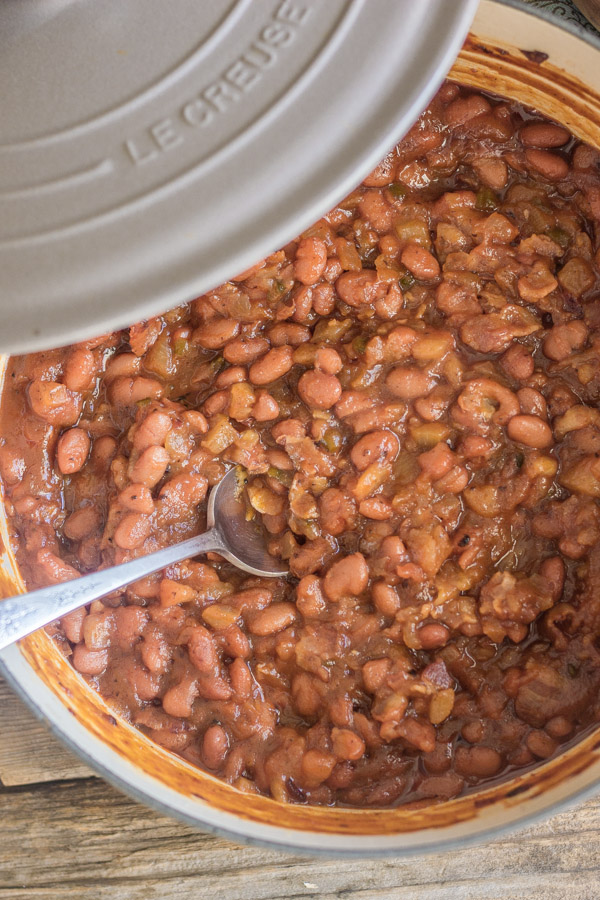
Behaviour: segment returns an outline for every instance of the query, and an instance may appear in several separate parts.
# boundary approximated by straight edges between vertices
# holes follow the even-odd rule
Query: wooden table
[[[237,845],[194,830],[133,802],[101,780],[55,742],[0,679],[0,900],[223,900],[299,900],[305,898],[356,900],[597,900],[600,895],[600,797],[510,837],[457,852],[445,852],[428,858],[342,861],[307,858]]]

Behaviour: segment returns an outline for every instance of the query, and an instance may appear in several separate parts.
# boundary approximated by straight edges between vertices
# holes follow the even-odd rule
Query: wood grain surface
[[[515,835],[466,849],[419,858],[375,860],[347,860],[313,859],[234,844],[215,836],[203,834],[133,802],[96,777],[46,732],[0,679],[0,900],[210,900],[297,900],[309,897],[343,900],[597,900],[600,896],[600,796]]]

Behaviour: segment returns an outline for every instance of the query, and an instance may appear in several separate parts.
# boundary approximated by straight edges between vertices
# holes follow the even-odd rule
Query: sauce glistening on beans
[[[600,154],[557,125],[512,103],[446,84],[404,140],[352,195],[297,240],[216,290],[158,318],[77,346],[10,360],[4,393],[0,467],[20,565],[30,587],[57,582],[158,549],[204,529],[206,492],[232,466],[240,467],[249,514],[262,518],[272,552],[288,561],[292,577],[274,581],[245,576],[214,555],[175,566],[63,618],[50,629],[76,668],[120,713],[162,745],[248,792],[262,792],[283,801],[362,806],[445,799],[546,758],[600,718],[600,327],[599,282]]]

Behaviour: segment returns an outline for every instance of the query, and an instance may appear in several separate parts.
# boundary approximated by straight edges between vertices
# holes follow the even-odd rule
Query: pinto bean
[[[356,520],[356,501],[347,491],[334,487],[326,489],[319,499],[319,510],[321,526],[324,532],[336,536],[341,534],[345,531],[351,530]]]
[[[75,348],[69,355],[65,367],[63,381],[65,385],[70,391],[77,392],[82,392],[88,390],[92,387],[93,382],[97,369],[95,358],[93,353],[88,349]]]
[[[417,278],[423,281],[435,281],[440,275],[440,267],[438,262],[431,252],[419,245],[414,243],[409,245],[402,251],[401,260],[402,264]]]
[[[269,350],[269,342],[263,338],[250,338],[242,335],[228,341],[223,350],[223,358],[232,365],[238,366],[239,365],[244,366],[253,362]]]
[[[335,755],[339,759],[355,761],[359,759],[364,755],[366,748],[364,740],[352,730],[344,728],[332,728],[332,748]]]
[[[429,393],[435,385],[435,377],[426,369],[413,368],[398,366],[389,373],[386,379],[386,384],[389,389],[395,396],[405,400],[409,400],[419,398]]]
[[[326,603],[322,593],[320,579],[314,575],[305,575],[299,582],[296,588],[296,605],[298,610],[304,618],[311,618],[318,617],[326,608]]]
[[[252,617],[248,625],[248,630],[253,634],[262,636],[274,634],[279,632],[286,628],[294,622],[296,617],[296,610],[293,604],[286,602],[274,603]]]
[[[542,149],[547,149],[561,147],[569,141],[570,135],[568,131],[561,126],[547,122],[531,122],[522,127],[519,134],[521,140],[524,146]]]
[[[99,510],[92,506],[81,506],[70,514],[65,521],[63,528],[63,532],[69,540],[80,541],[92,534],[99,527],[101,519]]]
[[[456,768],[459,773],[466,776],[489,777],[498,773],[502,766],[502,758],[499,752],[492,748],[484,746],[473,746],[471,747],[458,747],[456,753]]]
[[[532,376],[534,369],[534,361],[530,350],[521,344],[517,343],[513,343],[505,352],[500,359],[500,364],[507,374],[519,381],[523,381]]]
[[[359,471],[363,471],[370,465],[376,462],[384,464],[391,464],[395,459],[399,450],[399,441],[396,435],[389,431],[378,430],[369,433],[358,440],[351,450],[350,457],[354,465]]]
[[[105,670],[108,664],[108,649],[94,650],[88,649],[84,643],[78,643],[74,648],[72,658],[72,662],[75,669],[84,675],[93,676],[101,675]]]
[[[474,118],[489,112],[491,108],[490,102],[480,95],[473,94],[465,97],[459,97],[447,106],[444,113],[444,118],[447,125],[452,126],[462,125]]]
[[[141,358],[132,353],[117,353],[108,360],[105,371],[105,380],[112,380],[115,378],[123,376],[134,376],[139,374],[141,367]]]
[[[205,349],[216,350],[222,348],[238,334],[240,327],[239,322],[228,318],[215,318],[198,327],[194,332],[192,337],[193,341]]]
[[[203,673],[210,674],[215,673],[217,669],[219,660],[216,646],[212,635],[203,625],[194,625],[188,640],[188,651],[190,660],[197,670]]]
[[[159,446],[164,444],[165,439],[172,429],[172,425],[171,418],[165,413],[159,410],[154,410],[140,423],[133,437],[133,447],[140,453],[149,447],[155,445]]]
[[[31,408],[37,416],[52,425],[57,426],[69,426],[75,424],[81,412],[82,402],[80,395],[71,391],[64,385],[53,381],[33,380],[30,384],[28,390],[28,397]]]
[[[57,461],[58,467],[62,474],[67,475],[73,474],[80,471],[87,459],[90,448],[90,439],[87,433],[81,428],[72,428],[62,434],[58,441],[57,448]]]
[[[256,395],[256,399],[251,411],[252,417],[258,422],[270,421],[279,417],[280,407],[276,400],[266,391],[259,391]]]
[[[315,368],[329,375],[337,375],[343,366],[342,360],[338,352],[332,348],[320,348],[316,351],[315,358]]]
[[[555,325],[550,331],[545,338],[542,346],[544,355],[553,360],[560,361],[567,358],[573,351],[581,348],[585,342],[588,334],[586,326],[584,322],[580,320],[573,320],[561,325]]]
[[[443,646],[448,642],[450,635],[448,628],[440,623],[430,623],[421,626],[417,632],[417,640],[419,641],[421,648],[427,651],[437,649]]]
[[[162,478],[169,464],[169,453],[162,447],[150,446],[142,453],[134,464],[131,470],[130,477],[132,482],[142,484],[149,488],[154,487]]]
[[[109,398],[111,402],[118,406],[130,406],[144,400],[157,399],[163,394],[163,387],[160,382],[154,379],[139,376],[133,378],[125,376],[118,376],[111,384],[109,388]]]
[[[114,533],[114,543],[120,548],[126,550],[132,550],[137,548],[142,545],[150,533],[151,527],[148,517],[142,514],[136,513],[130,513],[121,520]]]
[[[262,357],[253,363],[249,370],[249,378],[252,384],[259,385],[264,385],[275,381],[289,372],[293,365],[292,349],[288,346],[282,346],[271,349]]]
[[[378,581],[373,584],[371,591],[372,602],[377,610],[383,615],[393,617],[397,613],[400,608],[400,600],[395,588],[383,581]]]
[[[384,297],[387,290],[387,284],[379,280],[376,271],[369,269],[365,269],[358,272],[351,271],[343,273],[337,280],[336,289],[339,297],[350,306],[355,307],[372,304],[376,301]]]
[[[218,724],[214,724],[209,727],[204,734],[202,741],[202,760],[208,769],[215,771],[220,769],[225,761],[229,748],[229,740],[226,732],[222,726]]]
[[[517,397],[519,401],[520,407],[522,413],[540,417],[546,420],[547,416],[547,402],[541,393],[533,388],[525,387],[517,391]]]
[[[301,398],[307,406],[319,409],[328,409],[340,399],[342,392],[342,388],[338,379],[333,375],[314,369],[304,373],[298,381],[298,392]]]
[[[294,265],[294,275],[301,282],[306,285],[311,285],[316,283],[324,272],[327,261],[327,249],[325,244],[320,240],[316,238],[304,238],[299,242],[296,253],[296,259]]]
[[[323,582],[323,589],[329,600],[336,602],[340,600],[345,596],[358,596],[367,588],[369,574],[365,558],[362,553],[355,553],[333,563],[326,575]]]
[[[142,484],[133,483],[120,492],[118,496],[119,503],[126,509],[147,515],[150,515],[154,509],[154,502],[149,488]]]
[[[569,164],[565,159],[554,153],[540,149],[527,149],[525,152],[525,157],[531,168],[550,181],[559,181],[565,178],[569,172]]]

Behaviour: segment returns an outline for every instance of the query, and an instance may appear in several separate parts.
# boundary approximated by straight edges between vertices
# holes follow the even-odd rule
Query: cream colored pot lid
[[[0,313],[0,350],[16,352],[66,344],[156,314],[215,286],[287,241],[338,202],[377,162],[410,125],[433,94],[459,50],[477,6],[475,0],[117,0],[2,0],[0,7]]]

